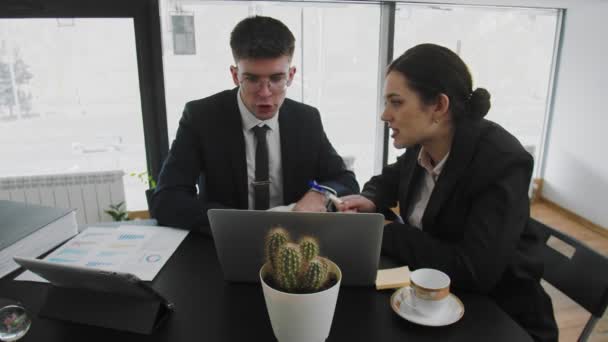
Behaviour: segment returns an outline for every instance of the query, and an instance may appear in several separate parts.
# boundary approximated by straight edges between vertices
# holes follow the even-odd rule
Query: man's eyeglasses
[[[287,86],[288,76],[284,72],[279,74],[275,74],[265,77],[249,74],[242,74],[240,81],[241,85],[244,90],[254,92],[260,91],[263,87],[267,87],[271,92],[277,92],[284,91]]]

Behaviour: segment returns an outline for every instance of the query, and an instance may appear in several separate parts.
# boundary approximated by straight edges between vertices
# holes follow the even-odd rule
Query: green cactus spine
[[[301,287],[304,290],[313,291],[317,291],[324,285],[327,280],[328,272],[328,266],[326,262],[321,258],[315,258],[309,262],[308,267],[305,272],[302,276]]]
[[[303,262],[302,261],[302,256],[297,245],[289,243],[280,248],[277,258],[277,267],[275,270],[275,279],[281,288],[288,292],[293,292],[299,288],[298,280],[301,270]]]
[[[276,262],[277,256],[281,247],[288,243],[289,239],[289,235],[287,231],[281,227],[276,227],[270,230],[266,238],[265,248],[266,258],[271,265],[274,270],[278,267]]]
[[[319,248],[318,244],[314,238],[310,237],[304,237],[299,241],[300,250],[305,261],[309,262],[319,255]]]

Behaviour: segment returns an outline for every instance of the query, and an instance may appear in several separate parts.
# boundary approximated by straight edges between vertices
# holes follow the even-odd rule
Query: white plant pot
[[[337,282],[331,287],[320,292],[305,294],[295,294],[283,292],[273,288],[265,282],[264,278],[268,272],[268,264],[264,264],[260,271],[260,278],[268,312],[274,333],[279,342],[324,342],[329,335],[339,291],[342,275],[340,270],[336,264],[329,260],[329,270],[337,276]]]

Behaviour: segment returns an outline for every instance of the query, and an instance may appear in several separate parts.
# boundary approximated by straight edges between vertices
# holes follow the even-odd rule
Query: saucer
[[[401,317],[413,323],[428,326],[444,326],[452,324],[458,321],[464,314],[464,306],[460,299],[453,294],[449,294],[445,307],[437,316],[425,316],[416,311],[409,305],[403,302],[410,295],[409,286],[398,289],[393,295],[392,294],[390,301],[392,309]]]

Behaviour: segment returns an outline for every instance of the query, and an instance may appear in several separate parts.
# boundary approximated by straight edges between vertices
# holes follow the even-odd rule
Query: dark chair
[[[603,315],[608,305],[608,258],[575,239],[531,218],[531,225],[542,234],[543,247],[541,253],[544,266],[544,279],[576,302],[591,314],[580,336],[578,341],[586,341],[590,335],[596,323]],[[551,247],[556,244],[560,246]]]
[[[149,212],[150,218],[154,218],[151,208],[152,208],[152,197],[155,191],[155,188],[150,188],[152,189],[146,189],[145,192],[147,202],[148,206],[148,210]]]

